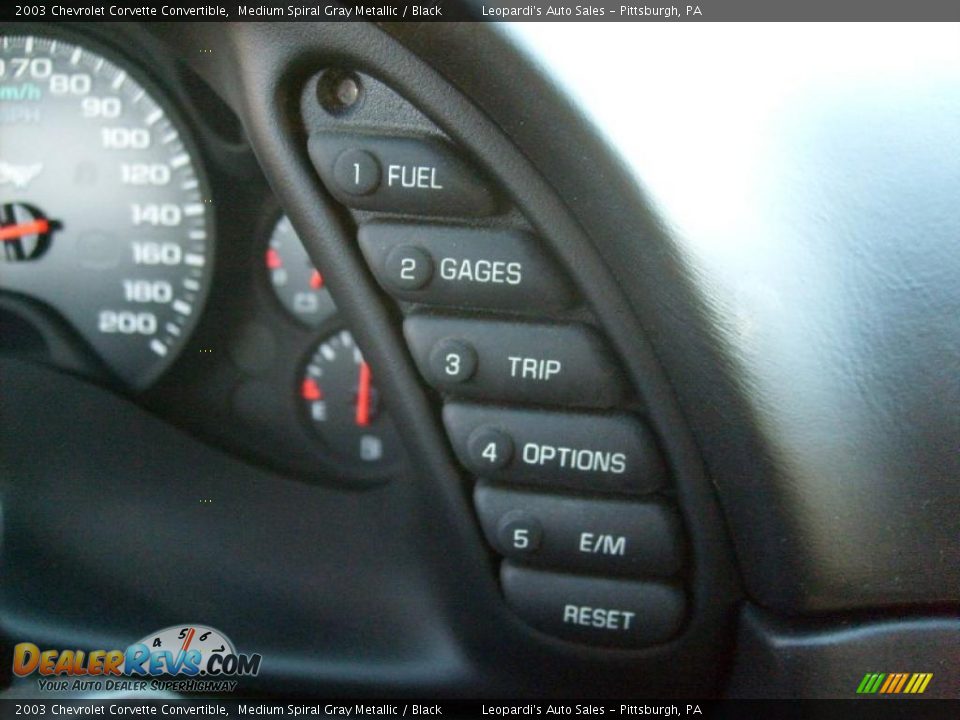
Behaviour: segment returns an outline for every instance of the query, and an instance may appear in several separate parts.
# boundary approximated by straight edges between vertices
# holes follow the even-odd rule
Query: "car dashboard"
[[[956,192],[960,63],[955,26],[706,25],[300,22],[29,22],[0,24],[0,466],[3,518],[0,636],[8,698],[37,690],[18,643],[83,649],[202,642],[259,654],[256,672],[240,673],[240,692],[258,697],[758,698],[858,697],[872,673],[910,671],[914,695],[956,698],[960,547],[957,542],[960,357]]]

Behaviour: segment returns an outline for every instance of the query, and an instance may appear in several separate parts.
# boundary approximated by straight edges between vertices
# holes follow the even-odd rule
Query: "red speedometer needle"
[[[49,231],[50,227],[49,222],[44,219],[38,220],[0,227],[0,240],[5,241],[17,239],[32,234],[43,234]]]
[[[370,425],[371,385],[371,372],[368,364],[362,360],[360,366],[356,414],[355,419],[358,426],[364,427]]]

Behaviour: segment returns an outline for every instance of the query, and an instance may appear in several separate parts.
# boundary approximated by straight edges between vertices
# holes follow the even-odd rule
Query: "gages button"
[[[362,225],[358,235],[361,248],[378,281],[385,290],[400,300],[453,307],[529,311],[558,310],[570,306],[575,300],[571,282],[546,253],[541,240],[523,231],[420,224],[375,222]]]

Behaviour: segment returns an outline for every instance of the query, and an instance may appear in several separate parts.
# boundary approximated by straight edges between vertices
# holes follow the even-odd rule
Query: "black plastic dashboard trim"
[[[293,483],[200,444],[117,397],[62,374],[5,364],[8,377],[21,377],[19,391],[5,391],[2,409],[9,417],[29,417],[18,440],[37,437],[35,464],[9,438],[4,450],[4,514],[18,522],[17,541],[3,547],[4,571],[20,583],[0,594],[2,627],[7,640],[26,636],[80,645],[122,642],[123,638],[183,620],[190,613],[230,634],[238,645],[263,649],[267,663],[260,689],[369,694],[392,692],[456,695],[712,695],[720,680],[717,669],[730,645],[738,585],[717,503],[669,387],[633,312],[591,243],[552,188],[481,111],[381,29],[370,24],[152,24],[146,28],[169,52],[186,60],[238,112],[262,167],[359,340],[411,451],[411,471],[380,487],[358,493]],[[326,65],[347,65],[377,75],[413,102],[498,180],[567,266],[614,345],[658,430],[676,477],[676,495],[691,537],[690,619],[678,639],[639,651],[611,651],[579,646],[539,634],[508,610],[497,587],[494,556],[487,550],[471,507],[469,485],[454,463],[434,406],[406,351],[395,309],[387,305],[351,236],[347,217],[329,200],[309,163],[297,112],[301,85],[312,72]],[[204,519],[197,506],[197,493],[223,503],[200,534],[204,541],[185,554],[183,538]],[[44,384],[70,400],[71,412],[59,417],[27,390],[30,384]],[[82,407],[110,419],[109,433],[67,432]],[[99,580],[119,589],[111,617],[102,615]],[[118,526],[131,535],[121,552],[110,552],[106,540]],[[86,540],[75,552],[64,539],[79,533]],[[166,526],[159,530],[150,510],[160,507]],[[133,480],[123,502],[116,502],[126,477]],[[191,588],[191,593],[164,593],[164,587]],[[70,456],[82,460],[67,474]],[[125,447],[130,454],[112,454],[112,447]],[[71,499],[72,513],[57,512]]]
[[[723,645],[724,629],[737,593],[723,526],[708,482],[668,386],[626,300],[612,286],[610,275],[551,188],[484,116],[429,68],[373,26],[356,23],[338,26],[304,24],[279,26],[248,24],[232,26],[226,54],[193,64],[215,86],[222,87],[240,115],[266,173],[317,264],[327,269],[331,289],[362,345],[413,455],[413,466],[428,470],[419,480],[426,491],[424,501],[457,527],[456,570],[443,561],[446,584],[455,574],[463,584],[485,589],[473,598],[498,620],[493,627],[512,627],[511,635],[540,660],[590,658],[593,663],[613,662],[610,656],[542,638],[504,611],[489,568],[463,482],[400,335],[394,312],[383,305],[375,282],[343,224],[344,218],[330,202],[307,159],[305,138],[297,133],[296,102],[297,89],[309,73],[323,66],[352,67],[375,75],[411,101],[498,180],[567,265],[611,338],[664,437],[677,481],[677,493],[692,535],[693,576],[691,620],[681,639],[631,655],[647,671],[651,688],[658,687],[653,664],[656,657],[683,657],[691,679],[710,666]],[[209,26],[195,25],[186,33],[177,27],[178,41],[224,44]],[[668,683],[671,693],[680,689],[676,676]],[[616,660],[630,664],[628,656]]]

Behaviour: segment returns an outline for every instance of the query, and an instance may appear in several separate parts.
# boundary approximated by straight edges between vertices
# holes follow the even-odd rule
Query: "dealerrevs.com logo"
[[[170,626],[147,636],[123,650],[107,650],[41,649],[35,644],[23,641],[14,647],[13,673],[22,678],[37,674],[40,691],[137,691],[164,690],[178,692],[231,692],[236,688],[237,678],[257,676],[260,668],[261,654],[238,654],[231,640],[216,629],[199,625]]]

